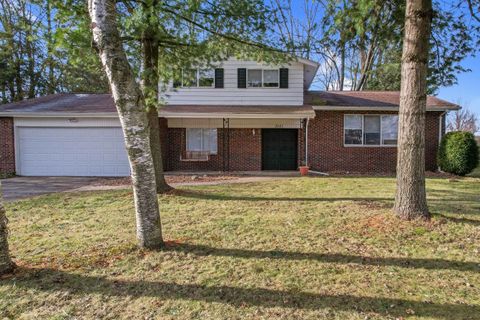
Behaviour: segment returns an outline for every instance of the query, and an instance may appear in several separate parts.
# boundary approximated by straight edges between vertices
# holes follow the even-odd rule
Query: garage
[[[25,176],[128,176],[130,172],[127,154],[125,149],[122,131],[120,127],[34,127],[16,126],[15,130],[16,144],[16,160],[17,174]]]

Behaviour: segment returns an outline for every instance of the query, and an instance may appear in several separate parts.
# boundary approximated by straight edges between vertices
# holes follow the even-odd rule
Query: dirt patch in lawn
[[[165,178],[168,184],[185,183],[208,182],[225,181],[237,180],[240,176],[228,175],[166,175]],[[102,178],[95,182],[92,186],[116,186],[131,185],[131,177],[122,177],[120,178]]]

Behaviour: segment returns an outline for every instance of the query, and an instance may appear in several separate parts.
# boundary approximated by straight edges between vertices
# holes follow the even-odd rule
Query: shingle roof
[[[55,113],[59,113],[63,112],[68,113],[105,113],[116,112],[115,104],[111,95],[109,94],[79,94],[68,93],[64,94],[54,94],[7,104],[0,105],[0,112],[31,113],[45,113],[50,112]]]
[[[376,91],[306,91],[305,96],[305,106],[262,106],[254,105],[244,106],[222,105],[168,105],[162,108],[163,113],[175,114],[186,113],[206,114],[210,113],[253,114],[285,114],[300,115],[312,111],[312,106],[331,107],[348,107],[353,109],[357,107],[398,107],[400,92]],[[111,94],[71,94],[55,94],[8,104],[0,105],[0,111],[1,115],[16,114],[42,114],[57,113],[61,114],[112,113],[117,113]],[[430,96],[427,99],[427,108],[432,109],[459,109],[458,105]]]
[[[400,102],[400,91],[307,91],[305,95],[304,103],[316,106],[324,106],[375,107],[398,107]],[[433,96],[427,96],[427,107],[432,108],[447,108],[456,109],[460,106],[438,98]]]

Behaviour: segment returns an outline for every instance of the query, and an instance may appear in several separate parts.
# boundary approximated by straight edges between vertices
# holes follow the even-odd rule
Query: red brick
[[[11,175],[15,174],[15,156],[14,135],[14,131],[13,118],[0,117],[0,177],[5,176]]]

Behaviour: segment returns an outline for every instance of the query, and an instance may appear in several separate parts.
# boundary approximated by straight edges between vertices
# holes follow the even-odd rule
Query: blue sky
[[[453,86],[441,88],[438,93],[438,97],[450,101],[459,103],[474,112],[480,117],[480,57],[471,57],[461,62],[463,66],[472,70],[471,72],[463,73],[458,75],[458,84]]]

